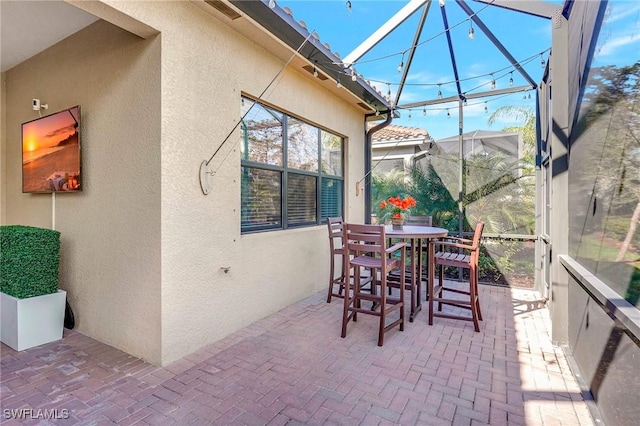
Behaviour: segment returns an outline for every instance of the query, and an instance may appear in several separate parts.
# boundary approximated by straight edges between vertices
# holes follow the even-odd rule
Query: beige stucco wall
[[[42,115],[80,104],[81,108],[81,130],[83,181],[84,189],[82,193],[55,194],[55,228],[61,232],[61,260],[60,287],[66,290],[75,314],[76,326],[79,331],[155,363],[161,363],[160,326],[160,235],[160,38],[143,40],[103,21],[98,22],[6,72],[6,161],[6,200],[2,202],[7,214],[2,223],[52,227],[52,194],[22,194],[21,189],[21,123],[38,117],[31,107],[31,98],[38,98],[50,107]]]
[[[14,70],[7,105],[16,104],[17,111],[11,115],[12,141],[17,137],[20,121],[33,115],[28,101],[37,94],[43,100],[60,102],[60,107],[82,103],[85,154],[84,171],[87,185],[83,194],[57,195],[58,221],[66,248],[63,273],[77,306],[80,331],[155,363],[167,364],[284,307],[327,287],[329,259],[326,226],[244,235],[240,233],[240,178],[239,133],[237,129],[211,162],[211,194],[203,195],[199,181],[199,164],[207,161],[240,119],[240,93],[258,96],[286,62],[228,27],[223,18],[219,20],[188,2],[104,2],[109,6],[161,32],[157,38],[143,42],[132,36],[126,47],[109,49],[117,35],[77,33],[74,37],[75,58],[79,47],[92,47],[92,62],[83,57],[80,76],[72,65],[74,90],[59,84],[65,77],[58,69],[47,84],[36,82],[36,58]],[[363,176],[364,121],[362,110],[332,95],[307,73],[289,68],[263,97],[268,103],[346,137],[345,216],[350,221],[364,221],[364,195],[354,196],[355,182]],[[25,218],[34,225],[50,226],[51,196],[22,195],[13,190],[11,195],[9,223]],[[11,188],[19,188],[20,171],[15,164],[9,171]],[[18,148],[12,148],[10,162],[19,165]],[[161,103],[155,92],[146,100],[142,95],[159,87]],[[126,62],[120,50],[132,54]],[[47,50],[49,62],[57,56]]]
[[[218,20],[192,4],[184,2],[153,3],[137,2],[121,5],[115,2],[111,4],[162,33],[162,309],[163,314],[162,341],[163,362],[170,362],[311,294],[327,287],[329,258],[326,226],[320,226],[296,230],[240,235],[240,154],[238,149],[239,133],[235,132],[210,164],[216,175],[211,178],[211,194],[204,196],[200,188],[198,171],[201,162],[209,158],[240,119],[240,96],[242,92],[258,96],[283,66],[283,62],[226,26],[224,19]],[[363,175],[363,115],[357,109],[336,98],[303,74],[292,70],[285,72],[263,98],[275,106],[347,137],[348,173],[344,186],[350,191],[354,181]],[[348,218],[363,220],[363,199],[348,196]],[[231,267],[225,275],[221,267]]]

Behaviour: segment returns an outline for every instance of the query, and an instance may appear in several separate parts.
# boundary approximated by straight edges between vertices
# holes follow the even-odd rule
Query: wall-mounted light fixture
[[[42,104],[40,100],[41,99],[34,99],[36,98],[32,99],[32,106],[33,110],[38,111],[39,111],[42,109],[48,109],[48,104]]]

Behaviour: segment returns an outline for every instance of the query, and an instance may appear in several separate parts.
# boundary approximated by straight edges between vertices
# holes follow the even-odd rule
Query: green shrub
[[[0,291],[4,293],[20,299],[54,293],[58,290],[59,255],[60,249],[60,233],[54,230],[18,225],[0,226]]]

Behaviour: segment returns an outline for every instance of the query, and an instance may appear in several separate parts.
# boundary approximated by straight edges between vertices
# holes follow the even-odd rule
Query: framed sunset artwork
[[[80,120],[80,106],[75,106],[64,110],[26,122],[22,124],[22,193],[78,192],[82,190]]]

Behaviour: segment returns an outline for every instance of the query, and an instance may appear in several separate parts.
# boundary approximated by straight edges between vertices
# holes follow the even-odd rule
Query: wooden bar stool
[[[404,291],[399,291],[399,298],[392,297],[387,294],[387,281],[389,272],[394,269],[399,269],[402,283],[405,279],[406,242],[399,242],[388,248],[384,225],[362,225],[345,223],[343,227],[343,239],[346,252],[347,271],[353,270],[353,280],[346,279],[344,283],[344,301],[342,327],[342,337],[346,337],[347,323],[352,319],[356,323],[358,314],[374,315],[379,317],[378,346],[382,346],[385,333],[398,325],[402,332],[404,328]],[[366,269],[370,271],[369,276],[374,278],[371,284],[371,292],[364,292],[360,285],[361,279],[361,269]],[[387,317],[395,311],[399,311],[399,318],[387,324]],[[361,305],[363,300],[373,302],[373,308],[365,308]],[[377,286],[381,288],[377,293]]]
[[[479,301],[478,284],[478,263],[480,251],[480,244],[484,223],[478,222],[472,240],[462,238],[446,237],[441,240],[433,241],[429,244],[429,268],[431,272],[429,276],[429,325],[433,325],[433,317],[440,317],[473,321],[475,331],[479,332],[479,322],[482,318]],[[445,285],[443,271],[445,266],[451,266],[469,269],[469,277],[468,288],[458,288]],[[471,310],[471,316],[458,315],[442,311],[443,304]],[[450,298],[443,295],[444,291],[465,295],[469,298]],[[434,276],[438,267],[439,282],[437,286],[434,285]],[[438,303],[438,310],[434,311],[434,303]]]

